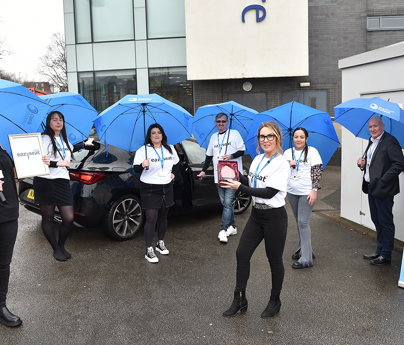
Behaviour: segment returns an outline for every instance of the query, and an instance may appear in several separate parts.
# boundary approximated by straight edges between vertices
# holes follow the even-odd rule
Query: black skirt
[[[160,209],[164,200],[166,207],[170,207],[174,205],[173,188],[173,182],[168,183],[163,185],[159,184],[148,184],[141,181],[141,191],[140,189],[142,208],[145,209]]]
[[[35,177],[33,182],[34,192],[34,200],[36,204],[43,205],[72,206],[73,204],[73,197],[72,192],[70,186],[70,181],[66,179],[61,178],[57,179],[50,179]]]

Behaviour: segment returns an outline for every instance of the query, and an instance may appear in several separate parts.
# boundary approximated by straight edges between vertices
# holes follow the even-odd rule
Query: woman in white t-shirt
[[[42,134],[43,147],[46,154],[43,158],[44,163],[49,166],[50,175],[36,176],[33,181],[34,197],[35,202],[40,206],[42,217],[42,229],[45,236],[53,248],[53,255],[56,260],[61,261],[65,261],[71,257],[71,253],[67,252],[64,246],[71,229],[74,220],[73,203],[73,197],[70,185],[70,179],[68,170],[73,153],[83,148],[90,149],[95,149],[99,148],[99,143],[94,147],[93,138],[88,139],[85,143],[79,143],[73,146],[68,140],[64,124],[65,120],[63,114],[58,111],[52,111],[47,115],[45,130]],[[57,241],[53,222],[55,209],[57,205],[62,221],[59,227],[59,238]]]
[[[140,192],[141,196],[142,207],[145,211],[146,221],[144,228],[144,233],[146,245],[146,252],[145,257],[148,262],[157,263],[159,260],[155,254],[152,245],[155,229],[157,229],[158,239],[155,250],[164,255],[169,254],[169,250],[165,246],[164,240],[167,229],[167,220],[168,208],[174,205],[173,188],[174,179],[173,166],[179,162],[179,158],[174,147],[167,144],[167,137],[161,125],[156,123],[149,126],[146,136],[146,144],[137,150],[134,161],[134,169],[136,173],[141,173],[141,188]]]
[[[322,160],[316,148],[307,145],[308,133],[306,129],[302,128],[296,128],[293,133],[293,139],[295,147],[285,151],[284,155],[290,164],[291,174],[288,184],[288,191],[287,195],[296,221],[299,237],[298,250],[292,255],[292,259],[298,260],[291,266],[296,269],[304,268],[313,266],[313,260],[315,257],[312,249],[311,242],[310,216],[317,198],[317,191],[321,188],[320,183],[322,176]]]
[[[266,254],[271,268],[272,286],[269,303],[261,315],[262,318],[274,317],[279,311],[281,306],[280,295],[284,277],[283,253],[285,245],[287,230],[287,214],[284,207],[287,188],[287,183],[290,173],[289,165],[282,154],[282,134],[278,125],[271,121],[262,123],[258,131],[259,146],[263,149],[264,153],[257,156],[253,161],[247,178],[240,176],[242,182],[232,181],[227,182],[225,188],[238,189],[242,192],[253,197],[253,205],[251,214],[243,232],[236,253],[237,260],[236,283],[233,302],[230,308],[224,312],[222,316],[232,316],[239,312],[243,313],[247,311],[248,304],[245,295],[246,287],[250,272],[250,259],[256,248],[264,238]]]

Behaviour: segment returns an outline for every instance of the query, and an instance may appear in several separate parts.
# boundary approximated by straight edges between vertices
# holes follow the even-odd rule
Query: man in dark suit
[[[381,265],[390,264],[392,251],[394,246],[394,241],[395,229],[392,210],[394,202],[394,196],[400,192],[398,175],[404,170],[404,158],[401,147],[396,138],[388,133],[384,131],[384,125],[380,117],[374,116],[369,121],[369,129],[371,137],[363,158],[359,158],[357,162],[359,167],[365,171],[362,188],[363,192],[367,194],[372,221],[376,227],[377,237],[377,250],[372,254],[363,256],[364,259],[372,260],[369,262],[374,265]]]

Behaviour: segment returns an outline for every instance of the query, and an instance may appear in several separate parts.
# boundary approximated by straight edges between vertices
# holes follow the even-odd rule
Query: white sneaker
[[[229,236],[236,235],[237,233],[237,227],[229,226],[226,232],[226,235]]]
[[[218,237],[221,243],[222,242],[227,243],[228,241],[227,237],[226,230],[221,230],[218,235]]]
[[[147,260],[152,263],[158,263],[159,261],[159,259],[157,257],[154,252],[153,247],[148,247],[146,250],[146,254],[145,256],[146,260]]]
[[[164,255],[168,255],[169,254],[169,250],[165,247],[165,244],[163,240],[158,240],[156,246],[156,251],[157,251]]]

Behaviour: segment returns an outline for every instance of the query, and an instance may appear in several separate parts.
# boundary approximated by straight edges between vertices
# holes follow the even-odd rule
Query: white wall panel
[[[63,0],[63,3],[64,13],[72,13],[74,11],[73,0]]]
[[[177,38],[179,39],[174,39],[148,40],[148,62],[149,68],[160,67],[168,67],[185,66],[187,65],[186,52],[186,42],[185,38]]]
[[[68,72],[75,72],[77,71],[76,56],[76,52],[75,45],[67,45],[66,48],[67,69]]]
[[[146,69],[137,69],[136,73],[137,79],[137,86],[138,94],[149,94],[149,78],[148,69],[144,68]]]
[[[135,46],[134,41],[128,41],[126,42],[119,42],[97,43],[93,44],[94,60],[94,70],[103,70],[126,69],[132,69],[136,67],[135,54]]]
[[[64,16],[65,39],[65,41],[66,45],[71,44],[75,44],[75,35],[74,18],[74,14],[72,13],[66,13]]]
[[[145,40],[141,41],[136,41],[136,64],[137,68],[147,68],[148,66],[148,62],[147,41]]]
[[[147,39],[146,15],[146,11],[145,7],[139,8],[135,7],[134,11],[135,29],[135,39],[138,40],[143,40]]]
[[[77,93],[79,92],[78,87],[78,76],[76,72],[71,72],[73,73],[68,73],[68,91],[70,92]]]
[[[93,64],[93,55],[92,44],[81,44],[76,46],[77,52],[77,70],[80,71],[92,71],[94,67]]]

